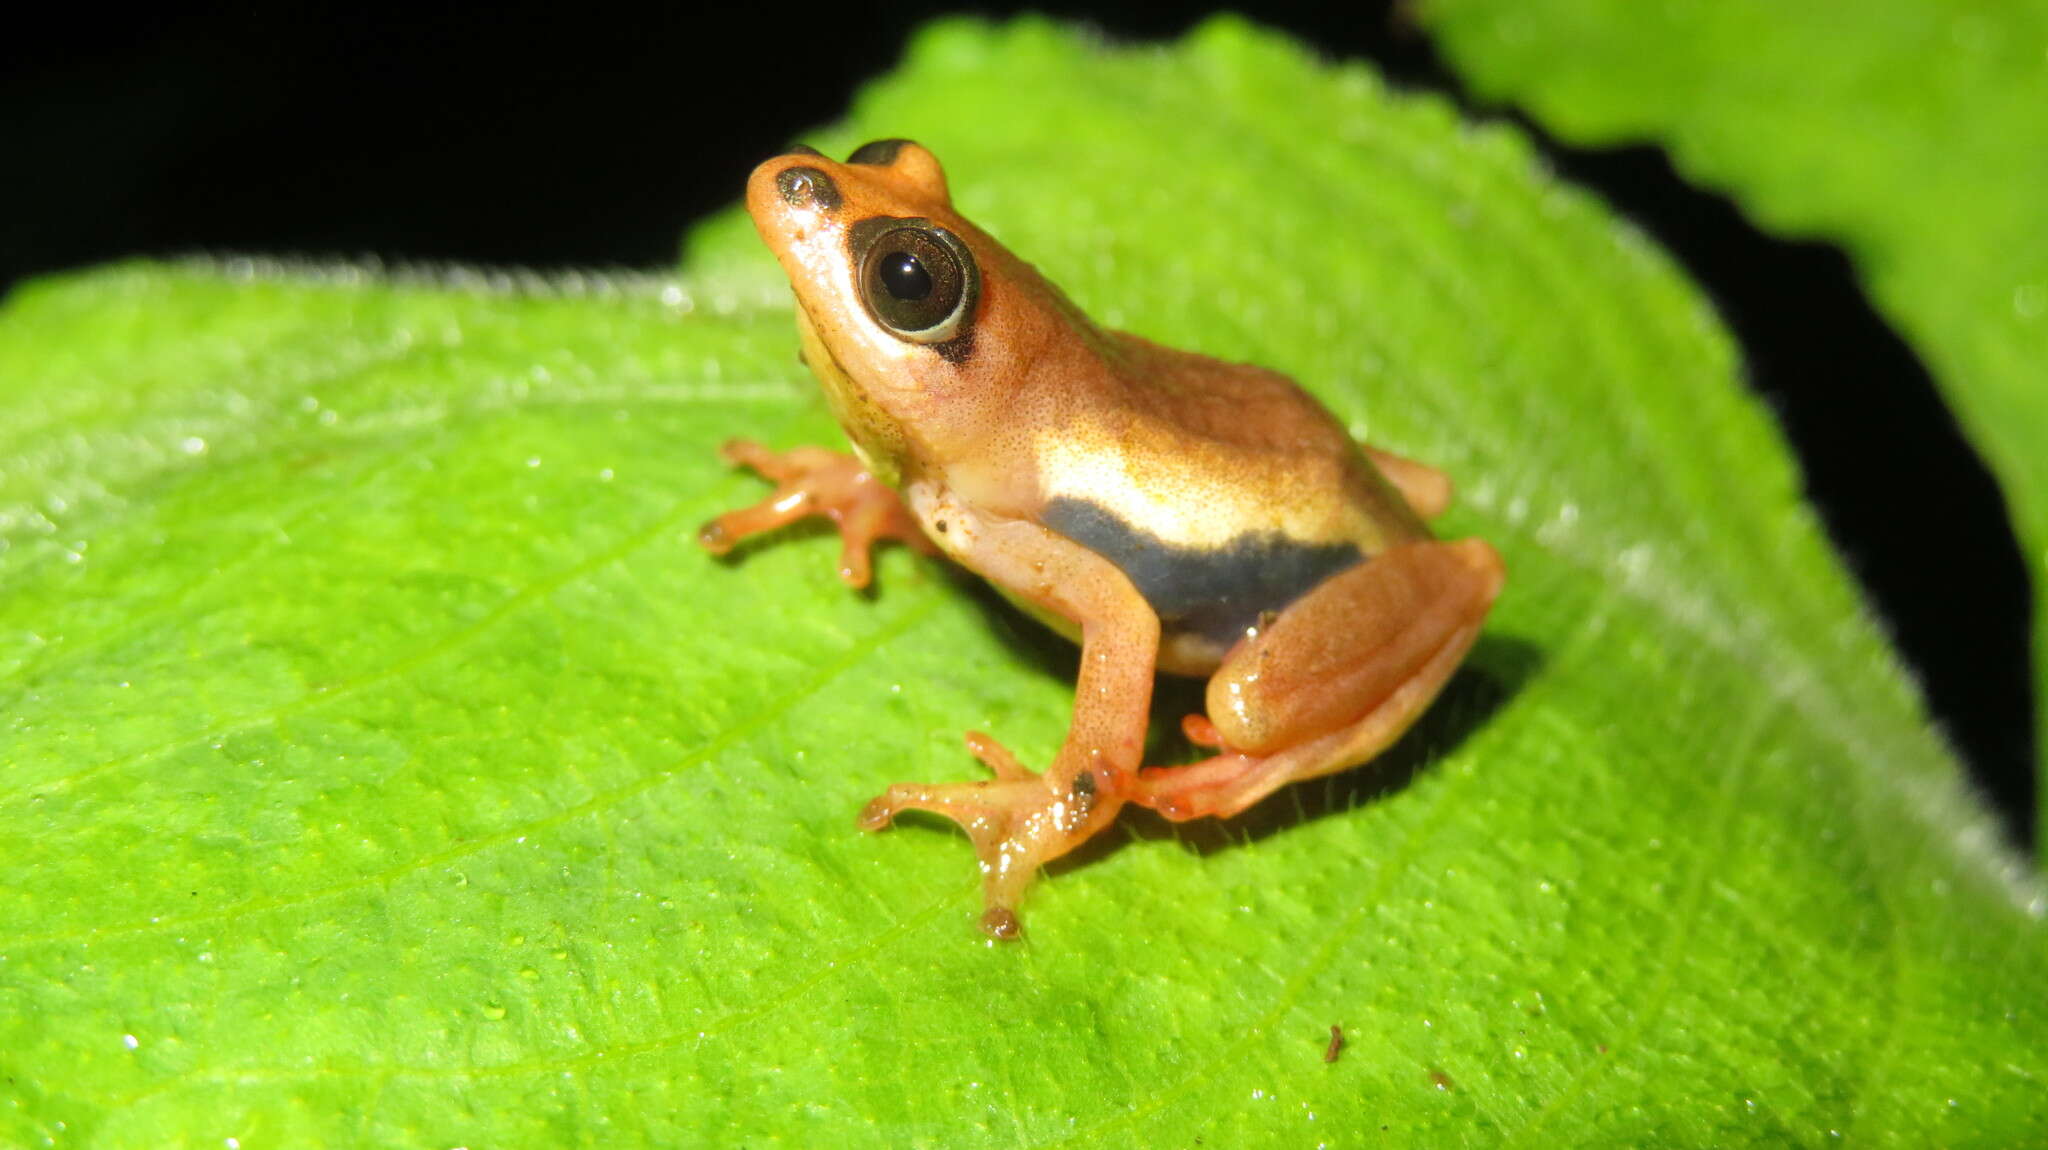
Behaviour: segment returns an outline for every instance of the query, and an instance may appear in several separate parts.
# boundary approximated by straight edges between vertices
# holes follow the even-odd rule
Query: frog
[[[944,170],[932,151],[906,138],[867,142],[839,163],[802,144],[760,163],[747,180],[745,210],[791,283],[799,348],[851,450],[727,441],[722,456],[776,484],[770,497],[705,523],[697,540],[714,554],[808,516],[828,517],[840,533],[839,578],[855,589],[869,586],[874,546],[890,539],[951,559],[1081,648],[1070,724],[1049,765],[1035,771],[987,733],[967,731],[965,745],[991,778],[890,785],[860,811],[858,826],[879,831],[910,810],[952,819],[972,843],[982,883],[981,931],[994,940],[1021,936],[1020,900],[1042,868],[1108,828],[1126,805],[1151,809],[1170,821],[1234,817],[1287,785],[1357,767],[1381,754],[1418,719],[1466,657],[1506,580],[1502,558],[1484,539],[1439,540],[1429,526],[1451,503],[1451,480],[1440,470],[1356,440],[1330,411],[1286,374],[1169,347],[1096,324],[1053,283],[954,208]],[[1144,763],[1155,681],[1160,674],[1206,679],[1204,709],[1180,724],[1202,757],[1185,765]]]

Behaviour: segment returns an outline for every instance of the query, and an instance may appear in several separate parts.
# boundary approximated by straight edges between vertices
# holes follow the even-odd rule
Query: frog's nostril
[[[817,168],[806,166],[794,166],[783,169],[777,176],[777,187],[784,200],[791,205],[829,211],[836,209],[842,203],[839,191],[829,176]]]

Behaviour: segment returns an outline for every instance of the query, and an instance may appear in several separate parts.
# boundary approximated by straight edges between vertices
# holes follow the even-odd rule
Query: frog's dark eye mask
[[[979,291],[979,272],[969,248],[953,233],[922,218],[873,217],[855,224],[849,231],[851,254],[858,272],[858,287],[863,305],[878,324],[897,337],[915,343],[936,345],[941,354],[956,362],[965,356],[965,343]]]

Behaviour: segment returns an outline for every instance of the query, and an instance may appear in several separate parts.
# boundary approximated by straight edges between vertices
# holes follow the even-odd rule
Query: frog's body
[[[1208,674],[1263,613],[1280,611],[1325,579],[1398,543],[1428,539],[1426,527],[1329,415],[1280,375],[1159,347],[1133,337],[1113,334],[1102,340],[1116,354],[1096,358],[1086,386],[1066,395],[1067,408],[1035,430],[1020,463],[1033,467],[1038,521],[1109,560],[1128,576],[1162,621],[1160,669],[1187,675]]]
[[[749,182],[748,210],[796,289],[803,350],[855,447],[858,460],[810,448],[779,455],[745,443],[727,452],[782,484],[774,499],[709,524],[703,540],[712,549],[809,513],[831,514],[846,537],[842,577],[864,584],[869,543],[886,535],[935,545],[1084,646],[1074,725],[1052,767],[1034,774],[985,736],[971,733],[968,744],[997,774],[995,782],[894,786],[862,816],[871,828],[914,806],[959,820],[982,855],[990,934],[1015,934],[1014,902],[1037,868],[1103,828],[1126,801],[1178,818],[1233,814],[1289,782],[1345,768],[1375,755],[1420,713],[1469,647],[1502,581],[1498,558],[1483,541],[1436,542],[1423,522],[1448,503],[1448,482],[1429,468],[1357,445],[1325,410],[1284,375],[1171,349],[1097,327],[1031,268],[953,211],[936,159],[912,143],[882,140],[837,165],[806,149],[765,162]],[[1210,676],[1207,717],[1190,716],[1188,734],[1220,752],[1194,766],[1139,770],[1154,671]]]

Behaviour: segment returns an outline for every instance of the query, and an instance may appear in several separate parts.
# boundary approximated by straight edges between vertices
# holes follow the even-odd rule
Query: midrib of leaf
[[[1675,583],[1649,582],[1622,576],[1599,556],[1563,548],[1498,516],[1488,528],[1493,537],[1514,537],[1527,549],[1542,551],[1588,577],[1589,583],[1643,605],[1670,627],[1733,668],[1760,669],[1771,699],[1793,710],[1824,735],[1908,816],[1925,824],[1935,840],[1952,848],[1955,863],[1997,882],[2014,908],[2037,917],[2048,911],[2048,890],[2005,849],[1996,822],[1985,812],[1961,801],[1947,782],[1952,771],[1940,743],[1924,727],[1900,720],[1896,712],[1853,712],[1807,662],[1804,651],[1775,626],[1764,632],[1753,627],[1737,632],[1715,626],[1687,589]],[[1885,722],[1885,735],[1875,739],[1860,732],[1859,723]]]

